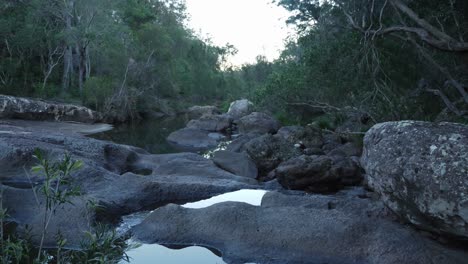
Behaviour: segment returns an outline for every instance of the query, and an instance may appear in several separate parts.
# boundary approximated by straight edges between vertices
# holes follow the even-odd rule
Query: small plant
[[[43,204],[44,216],[40,244],[37,249],[31,244],[30,239],[25,239],[19,238],[12,234],[7,235],[4,229],[6,220],[8,218],[7,209],[3,207],[2,199],[3,197],[3,189],[0,190],[0,264],[7,264],[14,263],[18,264],[29,263],[36,264],[59,263],[86,263],[99,264],[118,263],[121,261],[129,261],[129,257],[125,252],[138,246],[138,244],[128,244],[128,237],[122,236],[118,236],[115,230],[108,226],[99,224],[93,228],[93,231],[86,233],[86,239],[82,242],[80,250],[73,250],[65,249],[67,241],[60,233],[56,236],[57,246],[55,250],[43,250],[44,241],[47,234],[47,230],[57,208],[61,205],[67,203],[72,203],[72,198],[81,194],[76,186],[73,186],[71,174],[82,167],[82,162],[72,160],[70,155],[66,154],[62,160],[52,163],[37,149],[34,156],[38,161],[38,165],[34,166],[31,171],[36,174],[40,174],[44,176],[44,183],[40,186],[32,188],[37,202],[40,208]],[[97,210],[102,208],[96,201],[88,200],[87,205],[90,209]],[[38,195],[42,195],[45,201],[41,204]]]
[[[3,189],[0,190],[0,264],[18,263],[22,263],[29,262],[30,249],[29,244],[26,240],[19,239],[6,233],[4,228],[8,217],[8,213],[6,208],[3,208],[3,200],[2,202],[3,194]]]
[[[124,261],[129,262],[129,258],[125,251],[138,247],[138,244],[128,244],[127,239],[129,237],[122,236],[118,236],[115,229],[103,224],[99,224],[94,228],[93,232],[86,232],[86,241],[83,241],[81,246],[82,250],[73,252],[70,257],[71,263],[94,263],[99,264],[118,263],[123,260]]]
[[[43,173],[45,180],[42,186],[39,187],[39,190],[43,195],[45,199],[43,226],[37,259],[39,261],[41,257],[44,241],[50,222],[55,211],[60,205],[71,202],[72,197],[80,195],[79,188],[70,186],[72,181],[71,174],[72,172],[77,170],[82,167],[83,163],[80,161],[72,161],[70,154],[65,154],[64,159],[55,163],[50,163],[48,159],[45,158],[40,150],[36,150],[34,157],[40,162],[30,170],[34,173]],[[33,190],[37,199],[37,191],[34,187]]]

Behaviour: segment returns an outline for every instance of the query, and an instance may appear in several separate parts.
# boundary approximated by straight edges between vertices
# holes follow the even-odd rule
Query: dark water
[[[179,151],[166,141],[168,135],[173,132],[184,127],[186,122],[185,116],[181,116],[168,118],[154,119],[147,119],[137,122],[121,125],[114,128],[113,130],[98,134],[92,136],[93,138],[110,141],[121,144],[130,145],[142,148],[153,154],[175,153]]]

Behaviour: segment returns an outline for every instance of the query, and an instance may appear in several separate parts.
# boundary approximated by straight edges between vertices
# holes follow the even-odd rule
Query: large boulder
[[[0,96],[0,118],[11,118],[29,120],[69,121],[89,123],[101,122],[105,119],[102,114],[85,107],[76,105],[45,101],[41,100],[1,95]]]
[[[431,263],[457,264],[466,263],[468,253],[460,249],[452,249],[439,244],[394,221],[380,201],[359,198],[369,195],[352,190],[350,194],[340,194],[335,196],[313,195],[286,195],[275,192],[269,192],[263,198],[261,206],[253,206],[245,203],[231,202],[220,203],[203,209],[190,209],[175,205],[169,205],[154,211],[140,224],[132,228],[131,232],[136,240],[147,243],[186,245],[201,245],[221,251],[224,260],[228,263],[326,263],[335,264],[354,263],[379,263],[383,264],[406,263],[422,264]]]
[[[182,150],[189,151],[198,151],[207,150],[216,147],[219,143],[219,142],[225,138],[222,134],[209,132],[204,130],[191,128],[184,128],[171,133],[167,138],[167,141],[172,144],[176,147]]]
[[[215,152],[212,159],[215,164],[219,167],[227,171],[237,175],[251,178],[255,179],[258,175],[258,170],[255,164],[251,159],[246,153],[239,153],[228,151],[222,151],[224,150]]]
[[[191,106],[187,111],[187,116],[189,120],[198,119],[202,117],[203,116],[207,116],[221,114],[221,111],[215,106]]]
[[[361,175],[358,165],[348,159],[333,159],[327,156],[311,156],[304,155],[290,159],[282,163],[274,170],[272,174],[284,188],[296,190],[304,190],[312,192],[327,192],[336,191],[342,188],[346,185],[352,185],[361,182]]]
[[[3,207],[8,209],[8,221],[16,223],[18,232],[27,232],[36,244],[41,234],[45,199],[38,191],[37,198],[31,188],[32,185],[40,186],[44,180],[44,175],[27,172],[38,162],[33,156],[36,148],[40,149],[51,163],[62,159],[65,153],[69,153],[73,159],[83,161],[84,167],[72,174],[73,185],[80,187],[81,195],[72,199],[72,204],[64,204],[56,209],[45,240],[46,247],[54,246],[56,242],[56,235],[60,232],[67,241],[67,247],[77,247],[97,221],[119,221],[120,216],[144,210],[151,210],[171,202],[182,203],[210,198],[215,195],[236,190],[258,188],[257,180],[232,174],[218,167],[212,161],[193,153],[185,153],[158,155],[151,155],[141,149],[85,137],[75,133],[58,133],[53,127],[48,130],[0,124],[0,190]],[[93,202],[98,207],[89,207],[89,201]]]
[[[412,121],[404,121],[400,122],[389,122],[376,125],[367,132],[364,141],[364,151],[361,162],[367,174],[367,179],[369,186],[382,195],[386,205],[403,218],[420,228],[461,238],[468,239],[468,126],[454,123],[435,123]]]
[[[254,111],[254,107],[253,103],[246,99],[241,99],[243,100],[238,100],[231,103],[228,112],[226,113],[232,117],[232,118],[237,119],[241,118],[244,116],[248,115]]]
[[[301,155],[301,151],[297,148],[295,148],[293,144],[287,141],[283,138],[277,135],[266,134],[255,138],[246,143],[243,148],[256,164],[258,168],[260,177],[264,177],[268,175],[268,173],[275,169],[281,162],[288,160],[293,157]]]
[[[279,121],[267,114],[259,112],[255,112],[241,118],[237,122],[239,132],[243,134],[248,133],[258,133],[262,134],[269,133],[276,133],[280,127]]]
[[[187,128],[197,129],[206,131],[215,132],[224,132],[227,130],[231,128],[232,122],[233,121],[231,117],[227,115],[205,115],[198,119],[192,120],[187,124]]]

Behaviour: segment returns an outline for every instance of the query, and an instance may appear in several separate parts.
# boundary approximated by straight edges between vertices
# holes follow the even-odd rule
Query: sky
[[[238,50],[238,54],[229,59],[233,66],[239,66],[245,63],[254,63],[257,55],[264,55],[271,61],[279,56],[280,51],[284,46],[284,40],[292,30],[286,25],[285,21],[289,15],[286,10],[271,3],[272,0],[186,0],[187,6],[187,11],[190,17],[189,26],[202,37],[209,37],[214,45],[224,46],[228,43],[234,45]]]

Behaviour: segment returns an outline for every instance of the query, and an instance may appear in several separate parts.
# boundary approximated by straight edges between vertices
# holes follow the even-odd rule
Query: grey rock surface
[[[219,167],[227,171],[237,175],[251,178],[256,179],[258,175],[258,170],[255,164],[249,156],[245,153],[239,153],[228,151],[218,151],[214,153],[212,161]]]
[[[1,95],[0,96],[0,118],[12,118],[28,120],[38,120],[61,121],[71,121],[89,123],[102,122],[104,118],[102,114],[85,107],[76,105],[45,101],[43,100]]]
[[[362,179],[358,165],[354,163],[350,160],[345,158],[335,159],[325,155],[317,156],[311,156],[303,155],[301,156],[292,158],[282,163],[273,171],[272,176],[278,179],[278,181],[285,189],[302,190],[306,190],[312,192],[332,192],[341,189],[347,185],[351,185],[360,183]]]
[[[238,119],[250,114],[254,111],[254,104],[250,101],[246,99],[240,99],[242,100],[238,100],[231,103],[229,109],[227,113],[229,115],[234,119]]]
[[[213,132],[224,132],[229,129],[231,128],[232,122],[233,121],[231,117],[227,115],[205,115],[198,119],[191,120],[187,125],[187,128],[196,129]]]
[[[322,134],[320,129],[312,126],[308,126],[304,127],[300,126],[286,126],[279,129],[277,134],[279,135],[288,141],[294,144],[299,144],[305,148],[320,148],[324,145]]]
[[[187,151],[196,151],[207,150],[216,147],[224,136],[218,133],[212,133],[212,132],[199,129],[189,128],[184,128],[171,133],[167,138],[167,141],[182,150]]]
[[[433,232],[446,234],[464,239],[468,239],[468,126],[454,123],[435,123],[412,121],[402,121],[378,124],[371,128],[367,133],[364,140],[364,152],[361,162],[366,172],[368,185],[382,195],[386,205],[399,215],[411,223],[419,227]]]
[[[288,160],[293,157],[301,155],[301,151],[299,149],[295,148],[293,144],[287,141],[280,136],[276,135],[265,134],[265,135],[258,137],[253,138],[253,139],[246,143],[243,147],[247,154],[250,156],[257,166],[260,176],[263,177],[273,170],[282,162]]]
[[[96,220],[115,222],[119,220],[120,216],[143,210],[156,208],[169,203],[181,203],[206,199],[218,194],[243,189],[253,189],[258,188],[257,180],[235,175],[219,168],[211,161],[193,153],[185,153],[161,155],[151,155],[142,149],[89,138],[76,134],[64,134],[53,131],[36,130],[8,125],[0,124],[0,167],[2,171],[0,175],[0,187],[4,192],[2,198],[4,207],[9,209],[10,221],[17,223],[19,231],[24,231],[28,225],[31,229],[31,234],[36,240],[39,236],[42,224],[42,215],[43,206],[38,205],[31,189],[31,183],[37,186],[43,182],[43,175],[28,172],[31,167],[38,163],[33,157],[35,149],[40,149],[51,162],[61,159],[65,153],[69,153],[73,159],[84,161],[84,166],[73,174],[73,184],[80,187],[82,195],[73,200],[73,205],[67,204],[57,209],[54,216],[53,225],[46,239],[46,245],[54,246],[59,228],[68,241],[67,246],[78,246],[85,235],[84,231],[91,229]],[[99,211],[87,207],[88,201],[92,201],[101,207]],[[44,204],[44,198],[39,195],[39,203]]]
[[[415,231],[392,221],[393,217],[386,210],[382,203],[368,199],[361,199],[355,194],[345,194],[333,196],[311,195],[286,195],[275,192],[265,194],[261,206],[254,206],[243,203],[231,202],[220,203],[203,209],[189,209],[174,205],[169,205],[154,211],[143,222],[132,229],[134,238],[145,243],[153,243],[189,245],[200,245],[217,249],[222,252],[223,258],[228,263],[360,263],[418,263],[422,264],[431,263],[466,263],[468,252],[448,248],[420,235]]]
[[[254,112],[250,114],[241,118],[236,122],[238,126],[239,131],[241,134],[254,133],[258,133],[262,134],[269,133],[276,133],[280,127],[279,121],[267,114],[258,112]]]

